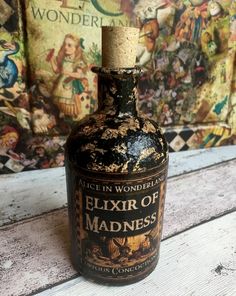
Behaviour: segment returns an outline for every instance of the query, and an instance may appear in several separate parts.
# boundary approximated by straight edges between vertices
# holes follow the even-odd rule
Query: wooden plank
[[[55,168],[57,169],[41,170],[21,173],[17,174],[0,176],[0,195],[5,197],[0,199],[0,226],[45,213],[55,209],[58,209],[66,206],[66,196],[65,175],[64,168]],[[179,152],[170,154],[169,178],[171,177],[196,170],[225,161],[236,158],[236,146],[226,146],[226,147],[198,150]]]
[[[18,221],[48,212],[52,210],[61,208],[66,206],[66,194],[65,173],[64,168],[54,168],[56,169],[40,170],[16,174],[0,176],[0,196],[5,197],[0,199],[0,226]]]
[[[162,242],[161,249],[161,257],[158,266],[150,276],[140,282],[135,284],[121,287],[116,287],[104,286],[89,282],[82,277],[80,277],[35,295],[40,296],[62,296],[66,295],[75,296],[104,296],[108,295],[119,296],[125,296],[148,295],[177,296],[201,296],[205,295],[210,296],[236,296],[236,234],[235,230],[236,226],[236,212],[228,215],[195,228]]]
[[[164,230],[167,237],[182,230],[193,226],[209,219],[222,215],[223,213],[236,210],[236,160],[231,161],[220,165],[205,169],[182,176],[179,176],[169,180],[167,188],[167,194],[165,210],[166,220],[165,219]]]
[[[57,211],[24,221],[6,226],[0,228],[0,248],[2,256],[0,260],[0,270],[1,288],[5,296],[27,294],[35,290],[40,289],[70,278],[76,274],[69,261],[68,240],[67,209],[63,209]],[[236,209],[236,159],[230,162],[182,176],[170,179],[168,183],[164,228],[164,236],[165,238],[229,211]]]
[[[68,278],[75,274],[69,260],[69,245],[68,230],[67,211],[64,209],[40,217],[13,225],[3,227],[0,231],[0,247],[1,251],[0,264],[0,280],[1,278],[0,294],[5,296],[12,295],[17,295],[28,294],[33,290]]]
[[[236,146],[225,146],[225,147],[205,149],[193,150],[174,153],[170,153],[170,168],[169,177],[177,176],[182,174],[187,173],[198,170],[202,168],[208,167],[226,161],[231,160],[236,158]]]

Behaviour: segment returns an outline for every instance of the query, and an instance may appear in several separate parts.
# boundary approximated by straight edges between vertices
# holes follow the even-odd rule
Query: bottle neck
[[[120,117],[125,116],[137,116],[137,89],[138,77],[140,73],[140,70],[135,68],[133,69],[118,69],[96,68],[92,70],[98,74],[98,111],[104,113],[108,113],[112,115]]]

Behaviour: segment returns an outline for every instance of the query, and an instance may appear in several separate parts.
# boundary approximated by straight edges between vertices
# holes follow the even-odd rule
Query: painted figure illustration
[[[13,60],[9,59],[9,56],[16,54],[19,50],[19,45],[18,43],[14,43],[8,42],[5,40],[0,40],[0,45],[2,49],[1,51],[2,51],[0,59],[0,87],[1,91],[3,88],[3,93],[2,93],[4,96],[12,98],[12,94],[6,90],[9,88],[13,87],[17,79],[18,75],[18,70],[16,65]]]
[[[7,23],[7,15],[6,20],[5,31],[0,33],[0,134],[5,143],[8,127],[15,130],[18,135],[16,145],[7,152],[6,148],[2,148],[3,154],[0,158],[0,167],[6,172],[63,165],[64,161],[62,156],[65,139],[77,121],[83,119],[86,115],[95,111],[97,107],[97,78],[90,70],[92,66],[101,65],[101,43],[99,31],[101,25],[128,26],[140,26],[140,36],[136,64],[144,69],[138,88],[140,110],[159,123],[163,128],[169,143],[170,151],[178,151],[195,148],[204,148],[236,143],[236,89],[235,84],[236,4],[236,0],[117,0],[113,1],[93,0],[55,0],[49,2],[45,0],[26,0],[25,5],[27,40],[27,65],[24,55],[24,42],[20,26],[14,25],[14,33]],[[13,5],[7,3],[4,11],[9,12],[15,10]],[[43,147],[45,155],[39,157],[37,147]],[[20,156],[14,158],[12,152]],[[12,164],[18,162],[18,167]],[[28,78],[26,87],[26,74]]]
[[[81,115],[81,98],[84,91],[86,87],[87,82],[86,76],[87,68],[87,64],[85,58],[83,54],[83,39],[77,37],[71,34],[67,34],[64,39],[63,43],[60,49],[56,58],[53,57],[54,49],[49,54],[48,59],[51,63],[52,69],[58,76],[55,81],[52,93],[54,103],[57,105],[60,111],[60,116],[64,116],[67,115],[76,118]]]

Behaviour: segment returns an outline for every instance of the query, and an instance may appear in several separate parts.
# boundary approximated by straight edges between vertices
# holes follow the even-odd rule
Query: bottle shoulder
[[[66,143],[66,154],[68,161],[78,167],[94,171],[105,172],[123,173],[134,172],[142,172],[162,164],[167,161],[168,155],[168,150],[166,141],[157,123],[148,118],[127,116],[128,117],[115,117],[108,114],[95,113],[89,116],[84,120],[73,130]]]
[[[80,121],[70,134],[70,138],[78,138],[82,137],[93,138],[97,136],[101,137],[106,140],[109,139],[127,136],[132,132],[142,135],[153,135],[158,137],[162,136],[163,137],[161,129],[158,124],[158,123],[147,117],[137,116],[128,116],[116,117],[112,115],[100,113],[96,113],[87,116],[82,120]]]

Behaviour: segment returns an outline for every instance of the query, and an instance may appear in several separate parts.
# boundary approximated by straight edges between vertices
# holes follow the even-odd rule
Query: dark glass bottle
[[[66,145],[66,171],[68,195],[68,203],[72,244],[72,258],[75,268],[84,276],[104,283],[117,284],[127,284],[135,282],[147,276],[155,267],[158,261],[162,227],[168,162],[168,154],[167,145],[157,123],[147,118],[139,116],[137,109],[137,83],[141,71],[136,68],[121,68],[117,69],[99,68],[92,68],[98,74],[98,96],[99,104],[97,112],[81,121],[68,138]]]

